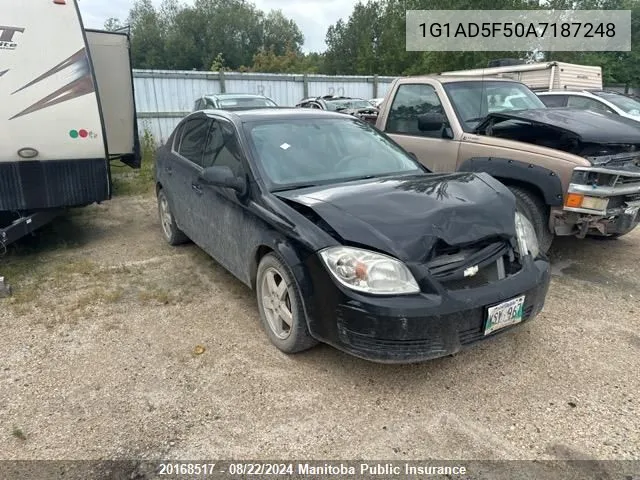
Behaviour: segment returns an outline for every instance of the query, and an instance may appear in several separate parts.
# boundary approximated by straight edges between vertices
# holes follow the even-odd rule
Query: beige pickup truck
[[[588,235],[615,238],[628,233],[640,222],[640,128],[631,120],[583,110],[546,108],[537,96],[523,84],[513,80],[442,76],[430,76],[398,78],[391,85],[380,110],[376,126],[391,137],[431,170],[436,172],[469,171],[487,172],[508,186],[516,198],[517,208],[531,220],[539,237],[541,249],[548,250],[555,235],[584,237]]]

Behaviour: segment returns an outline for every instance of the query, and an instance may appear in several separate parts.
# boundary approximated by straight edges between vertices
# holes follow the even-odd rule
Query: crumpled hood
[[[617,144],[640,144],[640,124],[636,121],[623,117],[610,115],[574,108],[543,108],[537,109],[513,111],[509,112],[498,112],[490,114],[476,127],[476,131],[482,130],[491,121],[497,119],[510,119],[527,121],[549,126],[569,132],[580,137],[581,141],[588,143]]]
[[[515,200],[509,190],[487,174],[455,173],[400,176],[352,182],[338,185],[312,187],[304,189],[275,193],[278,197],[309,207],[329,225],[345,242],[369,247],[386,252],[406,262],[422,262],[426,260],[434,245],[440,240],[452,246],[468,244],[491,237],[515,237],[514,215],[515,211]]]

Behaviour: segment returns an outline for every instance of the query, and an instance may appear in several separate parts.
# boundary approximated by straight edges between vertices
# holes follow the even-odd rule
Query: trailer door
[[[94,30],[86,30],[87,44],[89,48],[97,85],[98,95],[101,105],[107,142],[107,147],[110,159],[119,159],[124,163],[135,168],[140,168],[141,162],[134,96],[134,90],[131,65],[129,35],[124,33]]]

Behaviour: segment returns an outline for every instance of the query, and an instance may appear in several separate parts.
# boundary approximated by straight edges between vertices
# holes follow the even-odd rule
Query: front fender
[[[537,188],[541,193],[546,204],[550,206],[562,206],[564,195],[561,179],[554,171],[537,165],[504,158],[488,157],[475,157],[462,162],[458,170],[472,172],[485,172],[498,179],[514,180],[520,183],[524,183],[529,184]]]

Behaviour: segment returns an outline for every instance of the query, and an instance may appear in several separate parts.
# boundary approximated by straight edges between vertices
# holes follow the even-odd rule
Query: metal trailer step
[[[7,226],[0,228],[0,257],[4,254],[7,246],[23,237],[32,233],[39,228],[49,223],[63,212],[63,209],[55,209],[36,212],[27,216],[23,216],[15,220]],[[4,298],[11,295],[11,287],[7,284],[4,276],[0,275],[0,298]]]
[[[10,297],[11,293],[11,287],[7,284],[6,284],[4,276],[0,276],[0,298]]]

